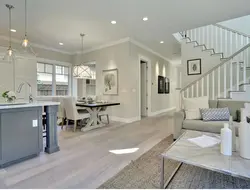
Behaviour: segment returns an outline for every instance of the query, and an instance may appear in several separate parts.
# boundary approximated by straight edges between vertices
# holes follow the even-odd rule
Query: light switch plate
[[[38,127],[38,120],[34,120],[32,121],[33,127]]]

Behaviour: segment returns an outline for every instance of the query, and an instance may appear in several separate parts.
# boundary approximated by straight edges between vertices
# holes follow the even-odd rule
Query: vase
[[[250,132],[250,124],[245,121],[244,121],[240,123],[239,134],[240,150],[240,156],[246,159],[250,159],[250,146],[249,148],[250,140],[249,136]]]
[[[7,98],[5,99],[7,103],[13,103],[14,99],[12,98]]]

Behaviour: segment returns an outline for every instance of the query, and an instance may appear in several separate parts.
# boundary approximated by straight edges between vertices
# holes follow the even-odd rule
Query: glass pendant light
[[[22,43],[22,48],[24,53],[26,53],[36,55],[36,54],[30,44],[29,39],[28,41],[27,30],[27,0],[25,0],[25,34],[24,39]]]
[[[11,44],[12,46],[11,41],[11,11],[14,7],[14,6],[7,4],[6,5],[6,6],[9,10],[9,46],[5,55],[3,59],[3,60],[8,62],[10,63],[14,61],[15,59],[15,54],[13,50]]]
[[[82,64],[74,66],[73,71],[73,76],[77,78],[84,78],[91,79],[92,77],[91,73],[88,71],[90,71],[88,66],[84,65],[84,63],[82,63]],[[83,62],[83,39],[85,35],[86,34],[81,33],[80,36],[82,40],[82,49],[81,58]]]

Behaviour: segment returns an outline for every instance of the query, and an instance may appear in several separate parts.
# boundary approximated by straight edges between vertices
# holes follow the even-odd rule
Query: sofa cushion
[[[183,123],[183,129],[193,130],[206,132],[219,133],[220,133],[221,128],[223,128],[225,122],[223,121],[217,121],[205,122],[201,120],[184,120]]]
[[[244,103],[246,103],[246,101],[241,101],[225,100],[218,100],[218,108],[223,108],[228,107],[229,109],[230,114],[233,118],[234,122],[235,121],[237,120],[237,116],[236,111],[242,109],[240,108],[244,108]]]

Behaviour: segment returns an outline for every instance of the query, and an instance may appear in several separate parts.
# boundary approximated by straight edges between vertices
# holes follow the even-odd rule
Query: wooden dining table
[[[82,128],[81,131],[85,132],[90,130],[102,127],[105,125],[99,118],[98,115],[100,111],[103,107],[107,107],[120,105],[120,103],[94,103],[90,104],[88,103],[78,102],[77,101],[76,106],[84,108],[89,112],[90,116],[90,118],[88,122],[87,121],[87,125]]]

